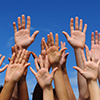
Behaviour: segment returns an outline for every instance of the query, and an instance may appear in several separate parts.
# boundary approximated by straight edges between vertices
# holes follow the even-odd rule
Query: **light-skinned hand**
[[[13,24],[14,29],[15,35],[14,33],[15,42],[17,46],[23,46],[21,47],[26,49],[34,42],[35,38],[39,32],[38,30],[34,32],[32,36],[30,36],[30,24],[31,26],[30,16],[27,17],[27,28],[25,28],[25,15],[22,15],[22,22],[21,23],[21,19],[19,16],[18,19],[18,31],[16,25],[16,24],[14,21]]]

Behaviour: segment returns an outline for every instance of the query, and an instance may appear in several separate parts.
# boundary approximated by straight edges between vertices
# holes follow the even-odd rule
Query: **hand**
[[[27,53],[25,49],[18,51],[17,57],[14,52],[10,61],[10,65],[9,63],[6,73],[5,81],[7,82],[10,81],[15,82],[15,83],[19,81],[19,80],[22,76],[25,70],[30,64],[31,63],[24,63],[26,62],[27,54],[25,53]]]
[[[39,64],[41,68],[39,68],[38,63],[36,58],[35,60],[35,64],[37,71],[37,73],[30,67],[31,72],[34,74],[38,82],[42,89],[46,88],[50,86],[51,86],[51,85],[53,78],[55,71],[56,73],[57,68],[53,69],[54,70],[50,73],[52,74],[49,74],[48,69],[48,57],[46,54],[45,60],[45,64],[43,67],[43,60],[41,54],[39,57],[40,61]]]
[[[89,50],[87,46],[85,46],[86,50],[86,54],[87,60],[86,62],[85,56],[83,50],[82,53],[82,58],[85,68],[84,66],[84,70],[83,70],[78,67],[72,67],[75,69],[83,76],[88,80],[97,80],[98,75],[98,71],[100,63],[100,59],[97,63],[94,62],[95,58],[94,51],[92,51],[92,58],[90,61]]]
[[[46,48],[49,61],[51,66],[53,65],[54,66],[60,64],[61,54],[62,56],[63,51],[67,49],[68,48],[63,47],[65,48],[62,48],[59,52],[58,43],[58,34],[55,35],[55,43],[54,45],[54,40],[52,32],[50,32],[50,35],[48,39],[48,43],[46,44],[44,40],[44,43]],[[47,46],[47,44],[48,44],[48,45]]]
[[[22,47],[21,46],[17,46],[16,43],[13,47],[12,45],[12,54],[15,53],[15,57],[17,57],[19,49],[20,50],[22,50]],[[29,52],[26,50],[24,50],[26,54],[25,53],[26,57],[25,55],[26,58],[23,59],[25,59],[25,63],[27,63],[30,56],[30,52]],[[25,79],[27,74],[27,69],[26,69],[23,75],[24,77]],[[10,60],[12,59],[8,58],[10,62]],[[15,60],[15,61],[16,62],[18,59]]]
[[[66,55],[64,50],[61,56],[60,63],[62,70],[63,70],[65,66],[66,69],[66,61],[69,54],[70,53],[66,53]],[[65,47],[65,41],[64,44],[61,40],[61,49]]]
[[[0,69],[0,73],[4,71],[8,66],[9,65],[5,65],[4,67]],[[0,66],[1,66],[5,58],[5,56],[3,56],[0,61]],[[0,53],[0,58],[2,56]]]
[[[91,50],[89,51],[90,55],[90,59],[92,57],[92,53],[91,55],[92,51],[94,51],[95,57],[95,62],[99,62],[98,61],[100,58],[100,32],[98,35],[98,31],[95,31],[95,40],[94,37],[94,33],[92,31],[91,38]],[[99,34],[99,38],[98,36]]]
[[[39,32],[40,31],[35,31],[31,37],[30,36],[30,16],[27,17],[27,27],[25,30],[25,17],[26,16],[22,15],[22,23],[21,25],[20,17],[18,17],[18,27],[19,31],[17,31],[16,24],[14,21],[13,24],[15,34],[14,38],[15,36],[15,42],[17,46],[21,46],[26,49],[33,43],[35,38]]]
[[[67,39],[67,40],[74,49],[77,48],[82,48],[83,49],[85,45],[85,35],[87,27],[87,24],[85,24],[83,31],[82,33],[82,19],[80,19],[80,27],[78,27],[78,17],[76,17],[75,20],[75,31],[74,29],[73,22],[73,18],[71,18],[70,23],[70,24],[71,37],[68,35],[69,34],[64,31],[62,32],[65,36]]]

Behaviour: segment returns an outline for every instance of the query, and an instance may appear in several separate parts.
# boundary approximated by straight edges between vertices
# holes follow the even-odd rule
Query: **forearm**
[[[18,92],[19,100],[29,100],[27,87],[26,78],[21,78],[21,79],[18,83]]]
[[[86,80],[82,75],[78,73],[78,80],[79,94],[79,99],[82,100],[80,99],[84,100],[88,100],[89,96],[89,93]],[[77,66],[81,68],[82,69],[84,69],[84,66],[81,55],[81,50],[83,49],[78,48],[76,49],[74,49],[76,60],[76,62]]]
[[[49,87],[44,89],[43,90],[43,100],[54,100],[54,98],[52,86]]]
[[[63,77],[61,69],[61,66],[59,65],[55,67],[58,67],[58,70],[55,72],[54,77],[55,91],[56,89],[57,96],[59,100],[69,100],[67,91],[66,90],[66,89]]]
[[[66,67],[64,67],[62,72],[64,81],[66,88],[68,94],[69,100],[76,100],[75,96],[70,83],[67,72]],[[65,65],[64,64],[64,66],[65,66]]]
[[[88,85],[90,96],[90,100],[100,100],[99,88],[97,82],[98,81],[96,81],[90,80],[92,81],[88,81]]]
[[[12,96],[10,100],[19,100],[18,97],[18,87],[16,82],[14,89]]]
[[[15,83],[16,82],[5,82],[4,85],[3,89],[0,95],[0,100],[10,100],[14,89]]]

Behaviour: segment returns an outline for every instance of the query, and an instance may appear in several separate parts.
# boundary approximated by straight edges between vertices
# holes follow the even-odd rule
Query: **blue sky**
[[[38,56],[40,53],[40,45],[42,37],[44,37],[46,38],[48,33],[51,32],[53,32],[54,36],[57,32],[59,35],[59,44],[61,40],[62,41],[66,42],[67,50],[66,52],[69,52],[69,55],[67,61],[67,69],[70,81],[75,94],[78,99],[77,79],[77,73],[72,67],[76,65],[75,60],[73,48],[69,45],[66,39],[62,33],[63,30],[67,31],[70,35],[70,18],[74,18],[77,16],[81,19],[83,19],[83,24],[87,23],[86,42],[90,49],[91,43],[91,32],[93,32],[96,30],[100,31],[99,29],[100,27],[100,10],[100,1],[98,0],[74,0],[4,0],[0,1],[0,47],[1,45],[0,53],[6,56],[6,58],[2,66],[1,67],[8,63],[8,57],[11,57],[11,46],[15,45],[14,44],[14,34],[12,22],[13,24],[14,20],[17,24],[17,17],[22,16],[20,15],[25,14],[25,16],[30,16],[31,18],[31,36],[33,32],[38,29],[40,31],[36,38],[34,42],[28,49],[29,50],[34,51]],[[29,93],[29,97],[30,99],[32,98],[30,93],[32,92],[36,83],[36,80],[33,74],[28,69],[27,81]],[[5,74],[6,71],[2,72],[4,73],[0,73],[0,84],[2,84],[3,86]],[[34,62],[34,60],[31,55],[29,62],[30,61],[31,62],[31,66],[35,69]]]

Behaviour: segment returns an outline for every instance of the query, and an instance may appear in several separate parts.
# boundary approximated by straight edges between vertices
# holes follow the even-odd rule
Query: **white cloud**
[[[11,47],[14,43],[14,37],[13,36],[9,38],[7,42],[7,47]]]
[[[76,100],[78,100],[79,95],[78,88],[73,88],[74,93],[76,98]]]
[[[69,78],[70,82],[72,86],[77,86],[77,76],[71,78]]]

